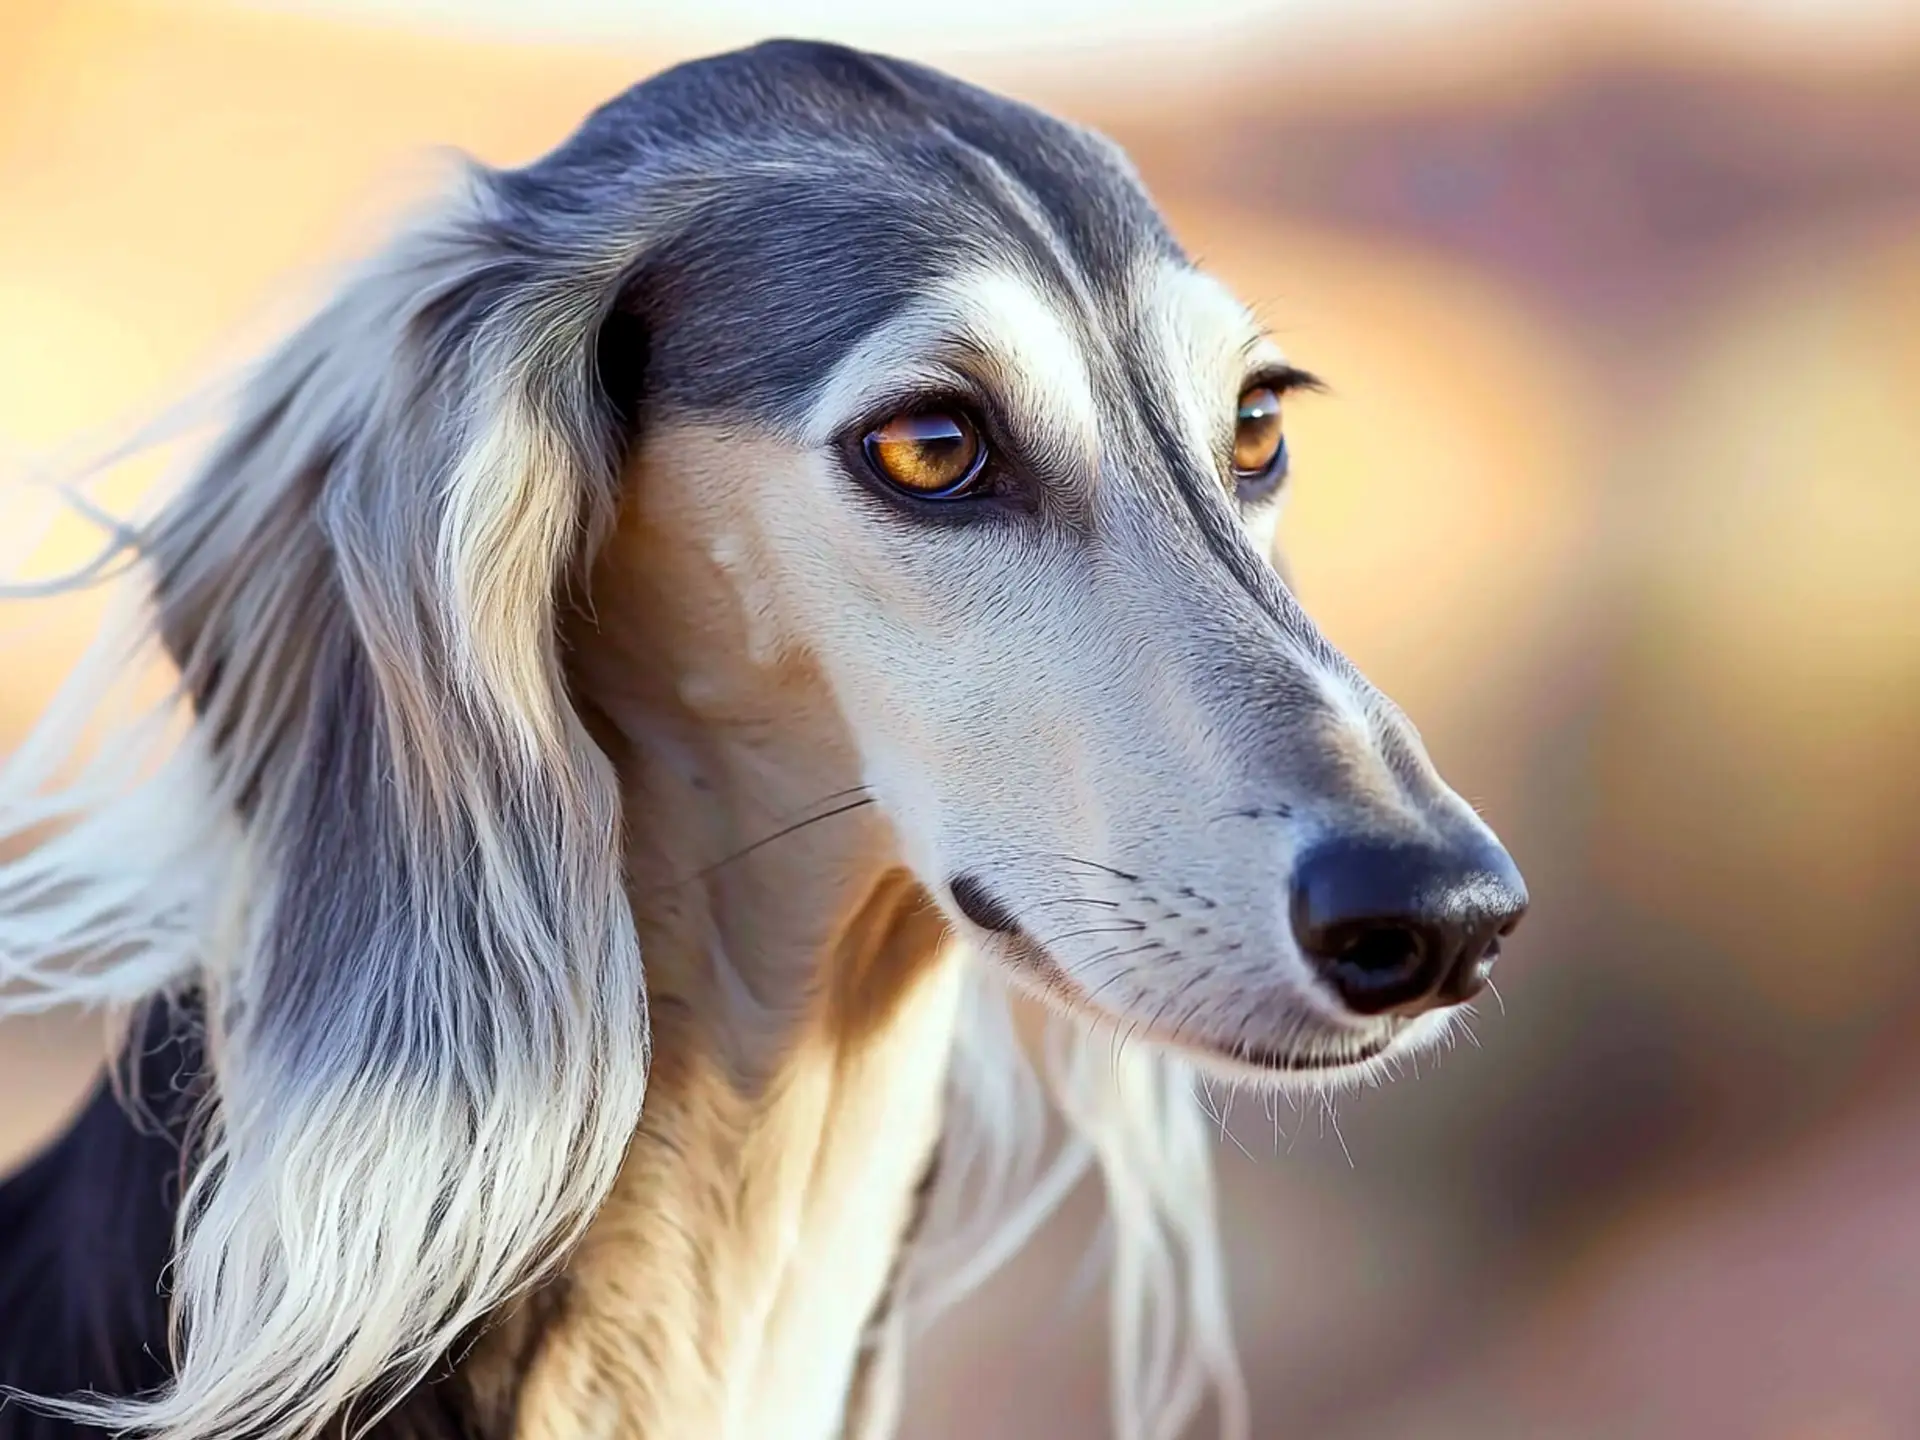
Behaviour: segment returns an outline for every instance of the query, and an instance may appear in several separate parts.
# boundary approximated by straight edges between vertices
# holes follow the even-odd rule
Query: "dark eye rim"
[[[895,408],[885,415],[860,427],[857,444],[861,459],[874,480],[891,492],[918,501],[940,502],[966,498],[975,490],[991,456],[992,448],[986,428],[968,406],[952,402],[931,401]],[[884,426],[899,417],[948,415],[962,422],[973,434],[977,447],[972,463],[961,478],[938,490],[926,490],[904,485],[893,478],[875,455],[876,437]]]

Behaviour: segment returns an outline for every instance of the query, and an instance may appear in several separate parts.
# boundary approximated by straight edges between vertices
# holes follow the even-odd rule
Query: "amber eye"
[[[1243,498],[1252,498],[1277,484],[1286,475],[1287,457],[1279,394],[1272,385],[1253,385],[1243,392],[1238,400],[1232,462],[1237,487]]]
[[[862,450],[879,476],[906,493],[927,498],[957,498],[971,488],[985,461],[986,449],[975,426],[965,415],[949,409],[899,414],[865,435]]]

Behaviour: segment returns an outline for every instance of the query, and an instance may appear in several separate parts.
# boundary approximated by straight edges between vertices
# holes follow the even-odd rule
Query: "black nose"
[[[1304,955],[1349,1008],[1358,1014],[1415,1014],[1468,1000],[1484,987],[1502,937],[1512,930],[1529,903],[1523,880],[1504,848],[1477,836],[1460,845],[1376,841],[1350,838],[1328,841],[1308,852],[1296,867],[1291,900],[1292,929]]]

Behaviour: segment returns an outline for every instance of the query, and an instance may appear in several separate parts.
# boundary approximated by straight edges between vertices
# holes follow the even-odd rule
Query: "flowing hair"
[[[77,1003],[131,1009],[192,995],[204,1020],[209,1085],[190,1150],[170,1273],[174,1380],[152,1395],[45,1397],[35,1403],[77,1421],[185,1440],[306,1440],[342,1418],[372,1424],[503,1303],[551,1272],[604,1198],[641,1116],[650,1053],[642,960],[623,882],[623,817],[615,774],[571,707],[554,620],[613,516],[624,420],[599,381],[599,335],[650,232],[647,215],[612,205],[597,245],[558,225],[581,218],[476,166],[453,199],[393,244],[249,377],[223,435],[179,494],[73,577],[76,589],[133,564],[139,608],[104,634],[0,776],[0,1016]],[[1013,1254],[1090,1167],[1102,1171],[1110,1204],[1115,1414],[1122,1440],[1171,1440],[1212,1392],[1227,1436],[1247,1434],[1245,1399],[1228,1332],[1204,1122],[1175,1061],[1067,1027],[1053,1038],[1041,1083],[1020,1066],[1003,990],[979,974],[955,1054],[940,1186],[880,1343],[895,1346]],[[105,742],[89,735],[103,703],[156,660],[155,645],[176,678],[162,706]],[[1065,1140],[1049,1145],[1049,1110],[1064,1119]]]

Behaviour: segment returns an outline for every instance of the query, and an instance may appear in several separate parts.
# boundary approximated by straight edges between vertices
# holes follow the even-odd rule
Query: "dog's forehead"
[[[960,275],[993,271],[1021,276],[1050,307],[1115,330],[1136,305],[1139,279],[1181,254],[1121,151],[1090,132],[921,67],[823,45],[778,43],[669,71],[604,108],[554,160],[555,173],[592,174],[600,184],[616,182],[624,155],[638,186],[668,196],[677,218],[642,260],[630,300],[647,325],[649,398],[667,406],[795,414],[863,338]]]
[[[1123,151],[1103,136],[922,65],[819,42],[771,41],[761,45],[673,67],[603,106],[550,161],[560,166],[628,168],[680,152],[699,164],[774,160],[794,164],[839,159],[849,184],[874,183],[876,166],[901,173],[965,170],[986,159],[1034,197],[1072,249],[1110,270],[1144,243],[1172,244]]]

